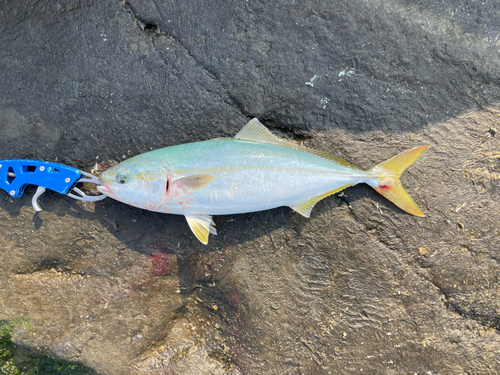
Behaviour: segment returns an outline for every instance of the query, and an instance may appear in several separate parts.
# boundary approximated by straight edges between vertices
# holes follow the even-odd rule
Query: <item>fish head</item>
[[[99,178],[102,184],[96,188],[103,194],[118,201],[137,207],[150,210],[156,209],[164,200],[168,183],[168,176],[165,169],[155,163],[144,161],[137,157],[119,163],[101,174]]]

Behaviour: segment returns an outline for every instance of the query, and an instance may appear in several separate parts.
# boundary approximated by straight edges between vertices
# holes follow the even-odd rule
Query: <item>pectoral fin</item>
[[[209,234],[217,234],[216,230],[214,226],[215,224],[212,219],[212,215],[185,215],[188,223],[192,231],[195,235],[205,246],[208,242],[208,238]]]
[[[214,175],[205,174],[207,175],[196,175],[185,177],[179,179],[174,182],[175,187],[179,189],[186,194],[192,193],[197,191],[203,188],[216,178]]]
[[[326,197],[342,190],[355,184],[348,184],[337,188],[337,189],[328,192],[319,196],[314,197],[309,200],[290,205],[290,208],[307,218],[309,218],[312,210],[316,203]]]

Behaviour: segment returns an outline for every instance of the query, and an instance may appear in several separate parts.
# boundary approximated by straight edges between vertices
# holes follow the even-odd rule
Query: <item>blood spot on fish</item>
[[[388,190],[389,189],[392,187],[388,185],[381,185],[377,187],[379,187],[379,188]]]

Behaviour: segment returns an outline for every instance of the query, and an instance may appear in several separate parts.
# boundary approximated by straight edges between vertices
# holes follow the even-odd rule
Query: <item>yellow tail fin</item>
[[[404,189],[401,184],[399,178],[403,172],[419,158],[430,146],[420,146],[402,153],[378,165],[369,170],[374,174],[374,177],[378,177],[376,184],[370,184],[374,189],[401,209],[413,215],[421,217],[425,216],[420,210],[412,199]]]

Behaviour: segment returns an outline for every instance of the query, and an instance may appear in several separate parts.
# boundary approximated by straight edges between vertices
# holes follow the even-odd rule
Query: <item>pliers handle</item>
[[[32,200],[32,204],[35,211],[41,211],[37,201],[38,197],[47,189],[55,191],[61,194],[67,195],[75,199],[87,201],[97,201],[105,198],[104,195],[91,196],[87,195],[75,186],[80,182],[88,182],[97,184],[101,184],[98,178],[92,175],[74,168],[57,163],[34,160],[18,159],[0,160],[0,188],[5,190],[13,197],[22,197],[26,185],[35,185],[39,186]]]

